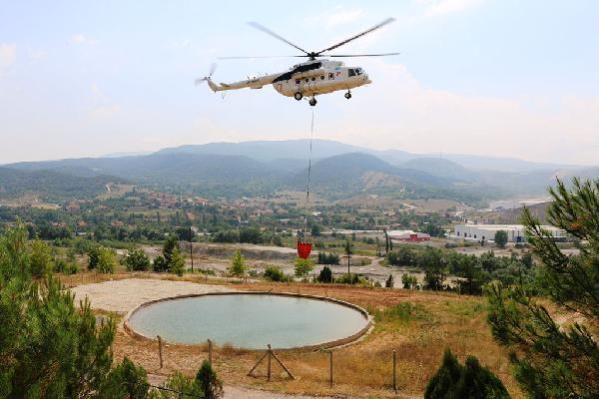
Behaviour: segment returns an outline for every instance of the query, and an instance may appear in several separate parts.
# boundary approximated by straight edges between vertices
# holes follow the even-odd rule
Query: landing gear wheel
[[[303,94],[301,92],[298,92],[294,93],[294,98],[298,101],[299,101],[303,98]]]
[[[310,106],[316,106],[317,102],[318,101],[314,98],[310,99],[309,102]]]
[[[352,95],[350,91],[346,92],[348,93],[344,93],[346,94],[344,95],[347,100],[348,98],[348,100],[352,98]]]

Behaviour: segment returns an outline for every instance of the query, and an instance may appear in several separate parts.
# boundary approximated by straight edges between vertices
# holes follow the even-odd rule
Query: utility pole
[[[191,271],[193,274],[194,270],[193,253],[193,231],[191,225],[189,228],[189,245],[190,251],[191,267]]]

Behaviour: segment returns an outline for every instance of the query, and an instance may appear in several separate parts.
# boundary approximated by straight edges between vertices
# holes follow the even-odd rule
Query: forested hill
[[[35,196],[48,201],[55,201],[59,202],[65,200],[79,198],[91,198],[107,191],[107,185],[118,183],[126,183],[125,179],[119,178],[112,176],[99,175],[90,177],[75,176],[50,170],[29,171],[17,170],[12,168],[0,167],[0,199],[12,199],[30,195]]]

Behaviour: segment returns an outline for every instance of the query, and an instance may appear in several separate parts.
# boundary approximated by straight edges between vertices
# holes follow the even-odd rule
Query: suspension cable
[[[312,107],[311,112],[310,136],[309,143],[309,147],[308,168],[307,172],[306,193],[306,197],[305,206],[306,210],[305,227],[307,231],[308,225],[308,219],[307,214],[309,210],[310,194],[311,175],[312,163],[313,144],[314,128],[315,113],[315,109],[316,108]]]

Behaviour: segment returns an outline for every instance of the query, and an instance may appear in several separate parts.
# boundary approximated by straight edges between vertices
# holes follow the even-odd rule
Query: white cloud
[[[85,35],[81,33],[79,33],[72,36],[71,35],[70,41],[71,43],[76,45],[93,44],[97,43],[97,40],[90,38]]]
[[[10,44],[0,43],[0,74],[4,70],[8,69],[9,67],[13,65],[16,60],[16,51],[17,49],[16,44]]]
[[[417,2],[426,6],[425,10],[424,15],[428,17],[438,16],[462,11],[479,5],[483,0],[417,0]]]

